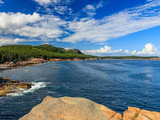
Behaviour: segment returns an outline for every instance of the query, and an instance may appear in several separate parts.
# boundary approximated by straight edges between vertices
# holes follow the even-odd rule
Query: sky
[[[150,56],[160,56],[160,0],[0,0],[0,46],[6,45],[17,44],[37,45],[46,44],[50,44],[57,47],[61,47],[67,49],[72,49],[76,48],[82,51],[83,53],[92,55],[105,56],[129,55]]]

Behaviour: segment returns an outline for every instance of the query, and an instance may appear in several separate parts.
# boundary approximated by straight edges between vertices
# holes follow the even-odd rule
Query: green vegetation
[[[136,112],[135,117],[138,117],[139,115],[139,113],[137,113]]]
[[[47,60],[55,58],[66,59],[82,58],[80,59],[88,58],[92,58],[97,56],[86,55],[82,53],[82,52],[77,49],[75,49],[65,50],[65,49],[52,46],[52,45],[45,44],[43,45],[36,46],[26,45],[13,45],[1,46],[0,49],[0,63],[9,62],[14,62],[28,60],[30,58],[43,58]],[[144,57],[142,56],[107,56],[105,57],[101,57],[99,58],[106,59],[145,59],[158,58],[155,56]]]
[[[104,59],[146,59],[157,58],[157,56],[107,56],[103,57],[100,58]]]
[[[0,63],[3,63],[9,61],[15,62],[19,61],[28,60],[30,58],[43,58],[47,60],[49,59],[58,58],[64,59],[81,58],[90,58],[95,56],[85,55],[78,50],[76,49],[70,50],[66,50],[62,48],[55,47],[50,45],[46,45],[46,44],[44,45],[37,46],[25,45],[13,45],[1,46],[0,49]]]
[[[77,49],[72,49],[66,50],[62,48],[52,46],[52,45],[45,44],[43,45],[36,46],[34,47],[38,48],[42,50],[45,50],[49,52],[60,53],[68,53],[75,54],[73,53],[78,54],[84,54],[82,52]]]

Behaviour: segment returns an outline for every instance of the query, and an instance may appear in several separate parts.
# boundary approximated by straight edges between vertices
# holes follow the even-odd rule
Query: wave
[[[27,93],[33,92],[41,88],[42,88],[46,87],[47,83],[45,82],[37,82],[39,83],[35,82],[31,82],[35,85],[33,86],[29,89],[27,89],[27,90],[22,88],[18,88],[16,89],[16,93],[8,93],[7,96],[21,96]]]

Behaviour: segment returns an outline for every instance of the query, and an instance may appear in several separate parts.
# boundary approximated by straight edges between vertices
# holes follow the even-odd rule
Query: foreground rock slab
[[[110,109],[102,105],[96,103],[88,99],[82,98],[66,97],[58,98],[46,97],[41,104],[38,105],[31,110],[31,112],[19,119],[22,120],[120,120],[122,119],[122,115],[118,113],[117,113]]]
[[[42,103],[33,108],[29,113],[21,118],[19,119],[22,120],[160,120],[160,112],[156,112],[152,111],[142,110],[138,108],[134,107],[128,107],[128,111],[127,109],[123,114],[123,118],[122,115],[120,113],[116,113],[116,112],[100,104],[98,104],[88,99],[82,98],[67,97],[57,98],[53,98],[48,96],[48,97],[45,98]]]

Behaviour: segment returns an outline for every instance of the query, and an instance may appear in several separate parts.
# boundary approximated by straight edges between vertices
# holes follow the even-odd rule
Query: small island
[[[12,93],[23,92],[24,90],[29,89],[33,86],[35,85],[31,83],[22,83],[21,81],[17,80],[9,80],[9,78],[7,77],[0,77],[0,97],[5,96],[10,93]]]

